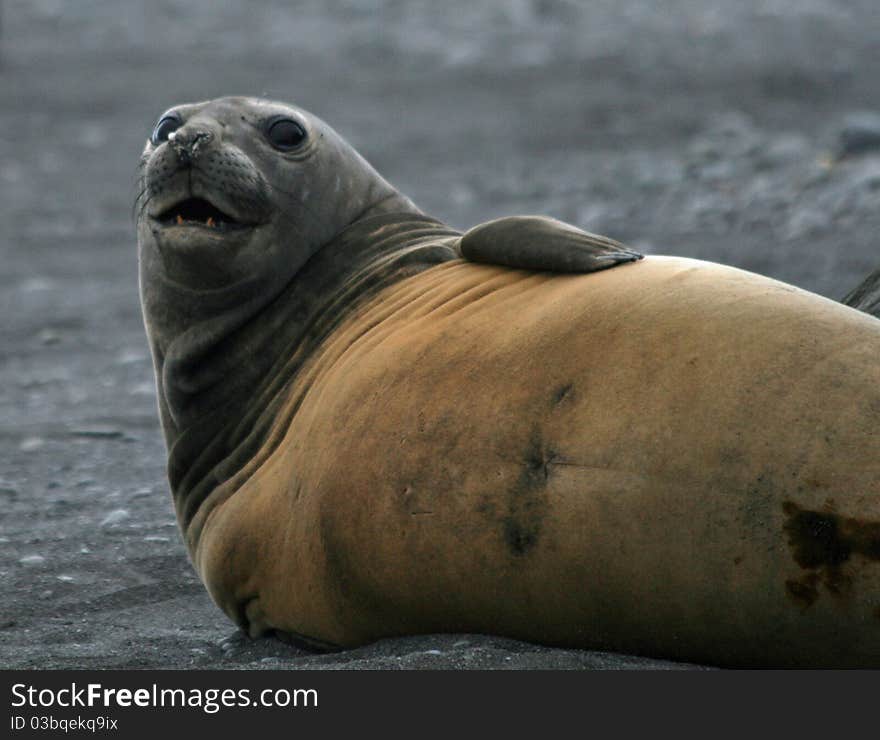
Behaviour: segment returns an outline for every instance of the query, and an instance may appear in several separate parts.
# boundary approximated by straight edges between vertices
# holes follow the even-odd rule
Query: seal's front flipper
[[[586,273],[606,269],[622,263],[641,259],[642,255],[609,238],[592,234],[552,218],[537,216],[516,216],[497,219],[477,226],[465,232],[460,241],[459,249],[463,257],[475,262],[502,265],[514,268],[572,273]]]
[[[871,274],[857,287],[842,299],[841,303],[869,314],[880,319],[880,268]]]

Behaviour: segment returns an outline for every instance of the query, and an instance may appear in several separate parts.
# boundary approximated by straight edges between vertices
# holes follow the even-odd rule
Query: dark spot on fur
[[[842,517],[830,510],[819,512],[802,509],[792,502],[787,502],[782,506],[789,519],[785,526],[795,559],[802,568],[817,568],[823,566],[836,567],[849,560],[852,555],[859,555],[870,560],[880,561],[880,522],[864,521],[849,517]]]
[[[827,510],[817,511],[803,509],[793,502],[785,502],[782,509],[789,519],[784,526],[793,557],[800,567],[811,572],[798,581],[788,581],[786,585],[789,595],[800,603],[804,603],[806,594],[814,593],[818,595],[817,582],[823,585],[832,596],[843,597],[852,589],[852,575],[844,571],[844,565],[857,555],[869,560],[880,561],[880,522],[863,521],[852,517],[842,517],[835,513],[827,501]]]
[[[818,597],[817,582],[819,577],[815,574],[810,574],[800,581],[794,579],[786,581],[786,590],[789,596],[805,610],[812,606]]]
[[[839,527],[839,518],[834,514],[805,510],[790,502],[786,502],[783,507],[789,519],[785,526],[785,530],[788,535],[794,558],[801,567],[807,569],[815,569],[825,565],[835,567],[848,560],[852,553],[851,544],[840,536]]]
[[[509,494],[507,515],[502,519],[503,536],[510,552],[517,557],[525,555],[537,544],[547,507],[545,488],[550,475],[549,466],[555,455],[544,447],[539,430],[534,428],[526,452],[521,474]]]
[[[564,401],[568,397],[569,397],[573,389],[573,384],[569,383],[558,388],[553,394],[553,404],[557,405]]]
[[[742,561],[744,559],[740,556],[738,556],[733,559],[734,566],[735,565],[739,565]]]
[[[514,518],[509,517],[504,520],[504,532],[505,540],[511,552],[515,555],[519,556],[523,555],[535,545],[537,538],[537,531],[535,527],[524,528],[521,522]]]

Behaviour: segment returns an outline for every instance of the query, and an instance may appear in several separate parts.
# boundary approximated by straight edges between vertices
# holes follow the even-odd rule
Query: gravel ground
[[[167,489],[151,368],[137,300],[135,240],[131,216],[136,158],[158,114],[174,103],[230,94],[258,94],[295,102],[319,114],[353,142],[378,169],[426,210],[461,228],[505,213],[545,213],[615,237],[646,251],[700,257],[744,267],[838,298],[880,262],[875,239],[880,223],[880,26],[875,0],[670,0],[662,4],[625,0],[412,1],[314,0],[293,4],[274,2],[6,0],[0,32],[0,428],[0,666],[10,668],[672,668],[684,666],[628,656],[552,649],[487,636],[449,635],[388,640],[357,650],[317,656],[273,640],[248,641],[211,604],[185,557]]]

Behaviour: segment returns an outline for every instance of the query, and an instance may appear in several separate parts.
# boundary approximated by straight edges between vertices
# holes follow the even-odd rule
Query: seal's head
[[[254,98],[229,97],[205,102],[176,106],[161,115],[142,154],[141,194],[137,205],[139,241],[143,260],[156,256],[150,266],[178,283],[196,288],[215,288],[258,276],[271,278],[272,284],[287,282],[318,248],[365,213],[386,210],[415,210],[411,203],[379,176],[337,133],[315,116],[293,106]]]

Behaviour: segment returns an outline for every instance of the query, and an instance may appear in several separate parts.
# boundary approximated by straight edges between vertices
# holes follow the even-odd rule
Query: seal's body
[[[327,645],[351,646],[389,635],[444,631],[489,632],[542,642],[734,665],[880,665],[880,320],[796,288],[736,269],[687,259],[639,256],[620,245],[545,219],[501,220],[461,234],[420,214],[316,119],[296,109],[243,98],[181,108],[173,140],[155,136],[145,155],[145,205],[139,223],[142,295],[154,357],[177,511],[196,567],[218,605],[253,635],[275,630]],[[254,204],[231,215],[197,162],[208,152],[251,161],[246,182],[223,170]],[[313,149],[278,150],[270,131],[277,120],[296,120]],[[208,211],[168,171],[171,154],[214,211]],[[267,162],[268,146],[248,143],[259,129],[298,178]],[[234,222],[227,232],[195,224],[207,212],[209,220]],[[321,169],[323,146],[333,155],[335,171]]]

